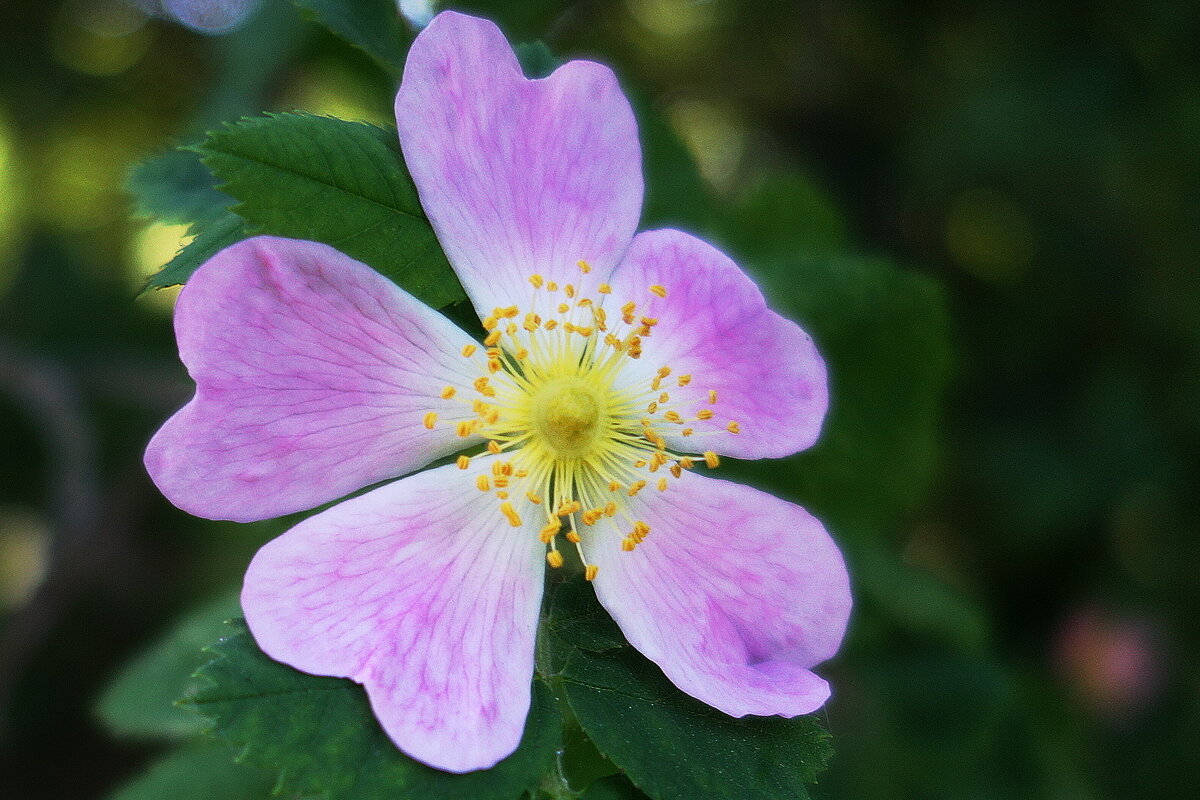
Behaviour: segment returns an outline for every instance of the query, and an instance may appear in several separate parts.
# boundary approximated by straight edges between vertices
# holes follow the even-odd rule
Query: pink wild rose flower
[[[574,60],[543,80],[527,80],[499,30],[490,22],[448,12],[435,18],[413,43],[395,105],[401,145],[425,211],[488,333],[481,344],[370,268],[322,244],[262,236],[231,246],[201,266],[179,296],[175,321],[180,353],[197,385],[195,397],[152,438],[145,462],[161,492],[182,509],[207,518],[252,521],[309,509],[464,450],[455,462],[396,480],[313,515],[258,551],[246,574],[241,603],[250,629],[267,655],[308,673],[351,678],[364,686],[379,722],[400,750],[432,766],[457,773],[490,767],[517,748],[527,716],[545,564],[560,567],[565,547],[577,552],[600,600],[630,641],[680,689],[729,715],[795,715],[820,708],[830,689],[811,669],[837,652],[847,621],[851,599],[843,559],[820,522],[800,507],[751,488],[697,474],[723,455],[749,459],[783,457],[810,446],[818,436],[828,403],[825,367],[808,334],[767,308],[760,292],[729,258],[705,242],[674,229],[635,233],[644,192],[635,116],[609,68]]]

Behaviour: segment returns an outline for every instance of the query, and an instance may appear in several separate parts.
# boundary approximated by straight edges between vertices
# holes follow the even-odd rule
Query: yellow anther
[[[530,332],[534,331],[540,326],[541,320],[540,316],[534,313],[527,313],[524,319],[523,325],[524,329]]]
[[[509,323],[506,327],[505,331],[508,335],[512,336],[516,334],[517,327],[516,323]]]
[[[625,315],[632,315],[636,309],[636,305],[633,301],[629,301],[624,304],[620,307],[621,312]]]
[[[703,421],[709,420],[713,417],[713,413],[711,409],[702,409],[697,413],[696,418]]]
[[[670,396],[668,392],[664,392],[659,395],[658,401],[661,405],[670,401]]]
[[[658,402],[651,402],[647,407],[647,412],[653,415],[657,412],[658,408]]]
[[[644,459],[637,459],[633,464],[634,468],[642,468],[646,466],[648,462]]]
[[[516,305],[502,309],[501,315],[505,318],[515,318],[519,313],[519,309]]]
[[[694,466],[694,460],[690,457],[684,457],[680,459],[679,464],[683,469],[688,470],[692,469]]]
[[[682,417],[675,411],[669,411],[664,414],[664,420],[672,423],[681,424],[683,421]]]
[[[719,457],[713,451],[707,451],[703,454],[706,465],[710,468],[716,468],[720,462]]]
[[[507,500],[508,496],[509,496],[507,491],[496,491],[496,498],[503,500]]]
[[[482,323],[485,330],[492,331],[496,329],[499,323],[497,317],[493,315],[489,315],[483,319]]]
[[[615,481],[610,481],[608,487],[610,492],[615,492],[620,491],[623,487],[619,482]]]
[[[654,471],[667,463],[668,459],[664,453],[660,451],[657,451],[651,455],[650,466],[651,471]]]
[[[740,426],[738,422],[734,421],[730,421],[725,428],[731,433],[736,434],[740,433]]]
[[[467,438],[474,434],[476,427],[477,420],[461,420],[456,425],[456,435],[462,438]]]
[[[487,444],[487,449],[489,453],[496,454],[500,454],[502,451],[500,444],[494,440],[490,440]]]
[[[581,542],[581,537],[578,532],[572,529],[564,536],[568,541],[573,544],[577,544]]]
[[[665,298],[667,296],[667,292],[666,288],[661,285],[650,285],[649,290],[650,292],[661,298]]]
[[[603,283],[598,286],[597,291],[601,294],[610,294],[612,290],[611,286],[607,283]]]
[[[551,292],[557,291],[558,287],[557,283],[553,281],[549,281],[546,285],[547,290]]]
[[[685,428],[681,431],[681,435],[685,436],[689,436],[693,434],[693,428]]]
[[[638,480],[629,487],[628,494],[630,496],[636,496],[648,483],[644,480]]]
[[[669,469],[671,475],[677,479],[681,477],[683,469],[678,463],[673,465]]]
[[[571,284],[566,284],[564,287],[564,292],[568,298],[574,298],[575,294],[575,287]]]
[[[493,483],[495,487],[503,489],[508,488],[509,484],[509,476],[501,475],[494,478]]]
[[[547,524],[540,530],[539,535],[540,540],[544,543],[549,543],[555,537],[562,526],[560,521],[557,516],[551,518]]]
[[[678,376],[677,383],[679,387],[683,387],[687,386],[691,381],[693,377],[689,374]]]
[[[659,368],[656,372],[656,376],[662,378],[669,376],[671,372],[671,368],[667,366],[664,366]]]
[[[494,424],[498,421],[500,412],[496,407],[488,407],[488,409],[481,414],[481,418],[487,423]]]
[[[496,392],[490,385],[489,378],[486,376],[481,376],[474,381],[472,385],[475,390],[487,397],[496,397]]]
[[[469,357],[473,355],[478,349],[475,344],[468,344],[463,347],[461,352],[464,357]]]
[[[581,272],[585,274],[590,273],[591,267],[586,260],[582,260],[577,261],[577,265]]]
[[[528,491],[525,496],[529,502],[536,505],[542,503],[542,498],[530,491]]]
[[[657,485],[657,489],[660,491],[665,491],[668,487],[668,482],[667,478],[663,477],[658,480]]]
[[[491,471],[494,476],[500,476],[504,475],[504,462],[500,461],[494,461],[491,466]]]
[[[584,512],[581,517],[583,523],[590,526],[595,524],[603,517],[603,508],[594,508]]]
[[[579,307],[590,307],[593,305],[593,301],[589,298],[584,297],[577,301],[576,306]]]
[[[469,468],[470,462],[470,458],[465,455],[461,455],[457,458],[456,463],[457,467],[461,470],[465,470]]]
[[[441,390],[440,397],[443,399],[450,399],[454,397],[457,391],[454,386],[447,385]]]
[[[599,567],[593,564],[586,565],[584,574],[587,581],[594,581],[598,575]]]
[[[543,276],[539,274],[533,274],[528,279],[531,284],[535,289],[543,287],[544,281]]]
[[[659,390],[661,387],[661,383],[662,379],[656,376],[651,382],[651,389],[655,391]]]
[[[643,521],[634,521],[634,529],[632,535],[640,541],[644,539],[651,530],[650,526]]]
[[[514,356],[518,360],[523,360],[527,359],[529,355],[529,351],[525,348],[519,348]]]
[[[622,539],[621,546],[622,550],[626,552],[630,552],[634,551],[637,545],[636,541],[630,537],[626,537]]]
[[[577,327],[576,332],[580,335],[586,338],[591,336],[594,331],[593,327],[587,326],[582,327]]]
[[[512,527],[521,527],[522,521],[510,502],[506,501],[500,504],[501,513],[506,517]]]
[[[716,404],[718,396],[716,390],[711,390],[711,388],[708,392],[708,400],[709,404]]]
[[[557,550],[552,550],[547,553],[546,558],[548,565],[552,568],[561,568],[563,565],[563,555]]]
[[[555,513],[560,517],[569,515],[577,512],[582,509],[582,505],[577,501],[565,499],[561,501],[559,506]]]
[[[557,312],[561,314],[564,314],[568,312],[570,308],[568,304],[564,303],[560,303],[556,308]]]
[[[647,328],[651,328],[657,325],[660,321],[656,318],[652,318],[643,316],[641,319],[641,324]]]
[[[485,492],[490,491],[490,484],[487,476],[482,474],[477,476],[476,481],[476,485],[479,490]]]
[[[495,373],[499,371],[502,367],[501,363],[499,359],[492,358],[488,360],[487,365],[488,371],[491,373]]]
[[[498,343],[503,334],[499,329],[494,329],[484,338],[484,344],[489,347]]]
[[[434,429],[439,415],[435,412],[427,412],[423,418],[423,424],[426,429]]]
[[[604,341],[609,346],[618,351],[622,351],[625,346],[617,337],[610,333],[605,336]]]
[[[554,319],[550,319],[545,322],[544,326],[546,330],[551,331],[555,329],[558,325],[558,321]]]
[[[490,358],[499,358],[501,355],[501,349],[498,347],[488,347],[485,351],[486,355]]]
[[[515,477],[520,478],[527,477],[529,471],[522,469],[521,470],[517,470],[513,473]]]

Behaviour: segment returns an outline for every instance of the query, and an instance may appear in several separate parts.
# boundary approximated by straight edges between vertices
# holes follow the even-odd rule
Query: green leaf
[[[221,188],[240,202],[234,210],[259,232],[324,242],[374,267],[427,304],[439,309],[465,296],[420,206],[416,189],[404,165],[395,131],[368,124],[296,113],[250,118],[211,133],[201,148],[204,163],[220,178]]]
[[[189,231],[194,234],[194,239],[182,248],[170,262],[148,280],[144,290],[162,288],[186,283],[197,268],[222,249],[244,239],[248,236],[244,220],[233,212],[225,212],[216,218],[192,225]]]
[[[215,657],[197,673],[208,685],[192,693],[187,701],[212,719],[212,732],[240,749],[239,761],[279,771],[276,791],[318,796],[332,800],[393,800],[397,798],[506,800],[535,789],[552,762],[560,739],[560,720],[548,688],[535,680],[533,700],[523,739],[517,751],[491,769],[458,775],[436,770],[408,758],[395,747],[376,722],[362,688],[349,680],[311,676],[272,660],[260,651],[243,622],[237,621],[226,636],[210,648]]]
[[[292,0],[306,18],[314,20],[350,44],[362,50],[390,74],[398,77],[403,69],[407,54],[407,48],[412,39],[412,33],[403,17],[399,14],[395,0]]]
[[[241,612],[236,593],[220,597],[189,614],[161,640],[130,662],[102,694],[97,704],[96,713],[116,734],[128,737],[184,737],[199,733],[205,726],[206,720],[189,708],[180,708],[175,702],[196,684],[192,674],[211,657],[204,652],[205,647],[220,636],[228,619],[240,616]]]
[[[741,800],[771,800],[808,797],[805,784],[813,782],[832,754],[828,736],[813,716],[790,719],[775,717],[732,718],[682,693],[650,662],[628,645],[608,646],[620,634],[615,624],[603,614],[589,585],[578,579],[555,585],[547,625],[554,651],[549,670],[562,685],[567,700],[591,741],[643,791],[657,800],[694,800],[737,797]]]
[[[200,159],[199,154],[189,149],[174,149],[136,165],[131,169],[126,182],[126,190],[134,196],[137,215],[156,218],[161,221],[174,224],[191,224],[216,218],[234,203],[233,199],[216,188],[213,175]]]
[[[647,796],[636,787],[625,775],[613,775],[601,779],[592,784],[582,796],[582,800],[646,800]]]
[[[126,784],[108,798],[112,800],[218,800],[264,800],[271,794],[272,780],[270,774],[235,763],[226,748],[202,741],[180,749],[155,762],[143,773]]]

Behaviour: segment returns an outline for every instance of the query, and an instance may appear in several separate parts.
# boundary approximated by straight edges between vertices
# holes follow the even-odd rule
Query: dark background
[[[1200,5],[1183,2],[757,2],[669,0],[458,4],[498,20],[514,41],[544,39],[556,53],[604,60],[690,146],[714,209],[743,209],[742,246],[732,224],[703,231],[744,256],[765,236],[797,241],[798,262],[883,257],[942,286],[950,350],[908,355],[947,364],[928,401],[936,415],[913,498],[866,526],[830,524],[849,554],[860,606],[843,655],[827,669],[837,692],[826,713],[839,755],[813,795],[831,798],[1104,798],[1200,796],[1200,532],[1196,514],[1200,465]],[[238,115],[295,108],[387,123],[392,88],[367,59],[272,0],[242,31],[211,37],[132,12],[121,0],[6,0],[0,4],[0,772],[5,798],[99,798],[135,773],[159,748],[112,737],[91,712],[97,696],[116,671],[190,607],[235,585],[251,553],[275,528],[201,522],[171,508],[144,477],[140,451],[158,424],[190,394],[169,327],[170,291],[135,299],[142,282],[174,253],[183,230],[135,218],[122,184],[131,164]],[[804,268],[770,270],[779,297],[805,292]],[[888,406],[865,382],[847,404]]]

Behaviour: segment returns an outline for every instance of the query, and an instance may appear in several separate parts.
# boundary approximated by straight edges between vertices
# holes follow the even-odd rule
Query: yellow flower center
[[[531,397],[532,427],[535,437],[540,439],[544,447],[560,458],[584,458],[594,451],[598,443],[602,415],[605,411],[605,400],[597,386],[580,377],[573,376],[549,380],[536,389]]]
[[[738,422],[730,421],[717,429],[713,409],[719,399],[713,389],[684,401],[673,399],[669,389],[689,386],[692,375],[672,376],[671,366],[663,364],[650,376],[625,369],[642,355],[643,340],[651,336],[659,320],[637,315],[637,303],[628,300],[610,322],[604,303],[612,289],[606,284],[599,285],[600,303],[579,295],[573,284],[560,287],[536,274],[529,279],[534,291],[530,309],[497,308],[482,321],[487,334],[480,354],[478,345],[464,346],[462,356],[479,365],[480,373],[470,386],[445,386],[442,399],[461,398],[465,412],[449,422],[461,438],[485,437],[487,453],[497,455],[488,474],[476,475],[476,489],[496,495],[500,511],[513,527],[523,526],[525,514],[543,517],[539,538],[550,547],[546,559],[553,568],[564,564],[556,542],[561,534],[578,549],[583,535],[620,535],[623,550],[632,551],[650,534],[650,525],[629,515],[626,501],[651,485],[661,492],[695,464],[694,459],[668,450],[665,436],[702,438],[720,430],[739,433]],[[587,579],[595,579],[599,567],[588,564],[579,549]],[[703,451],[703,464],[715,468],[719,460],[712,451]],[[423,420],[427,429],[437,427],[438,414],[428,411]],[[667,288],[654,284],[647,291],[660,299],[667,297]],[[456,461],[461,469],[469,468],[472,456],[464,454]],[[591,271],[586,262],[578,262],[582,273]]]

